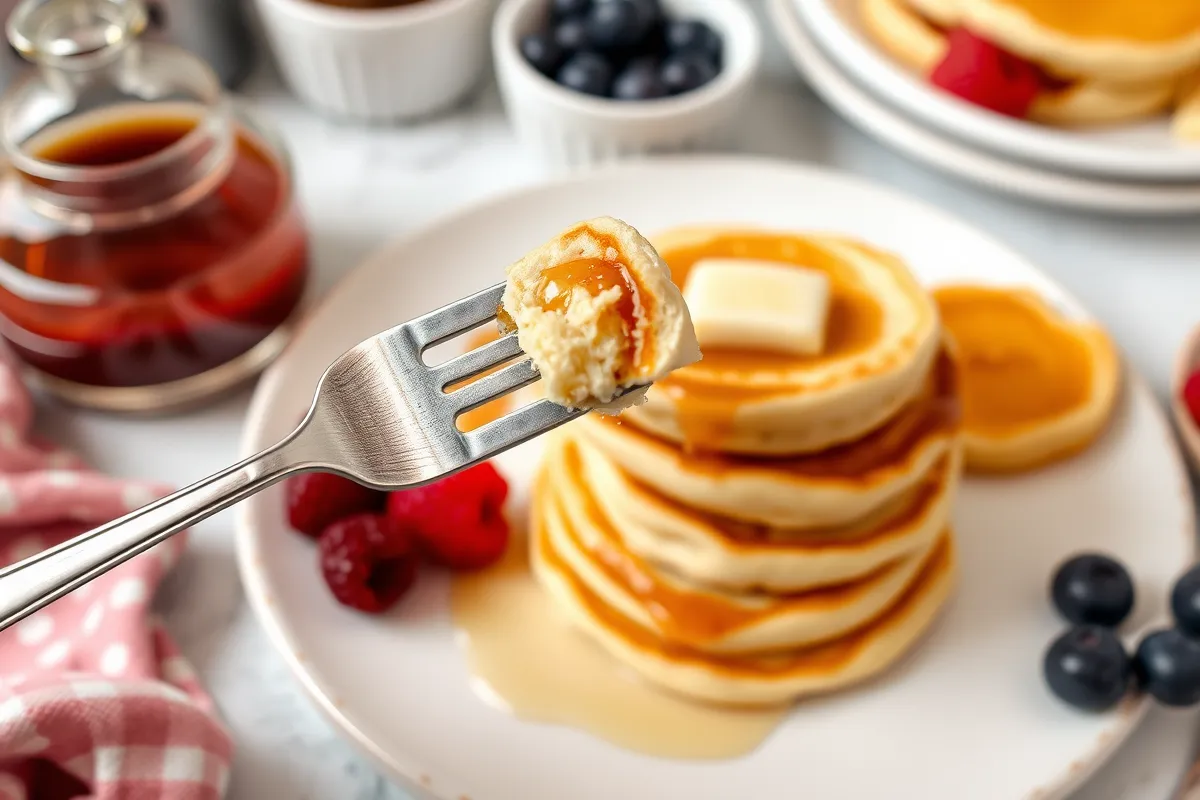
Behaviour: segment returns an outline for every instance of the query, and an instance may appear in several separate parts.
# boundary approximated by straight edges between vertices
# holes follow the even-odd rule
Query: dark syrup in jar
[[[24,361],[49,376],[80,384],[105,387],[149,386],[196,376],[248,352],[287,321],[300,302],[307,276],[308,250],[306,229],[293,200],[289,174],[248,130],[237,128],[231,166],[215,187],[177,213],[144,226],[56,236],[45,241],[27,242],[11,236],[0,237],[0,269],[16,269],[53,283],[93,287],[98,299],[84,306],[37,302],[0,287],[0,307],[6,337]],[[126,165],[155,156],[184,139],[196,127],[196,120],[181,116],[130,116],[76,129],[44,144],[33,153],[39,160],[78,167]]]

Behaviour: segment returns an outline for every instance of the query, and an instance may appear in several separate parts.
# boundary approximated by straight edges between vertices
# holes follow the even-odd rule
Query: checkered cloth
[[[230,738],[214,715],[210,700],[160,624],[149,615],[149,604],[160,579],[178,558],[185,542],[180,535],[110,572],[0,634],[0,800],[61,800],[84,797],[100,800],[216,800],[224,795],[232,749]],[[167,489],[147,483],[115,480],[87,470],[74,456],[29,439],[32,403],[8,358],[0,359],[0,564],[12,563],[160,497]]]

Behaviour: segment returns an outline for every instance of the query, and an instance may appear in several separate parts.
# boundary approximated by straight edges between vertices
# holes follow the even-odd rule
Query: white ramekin
[[[503,0],[493,21],[492,44],[495,67],[505,108],[518,137],[555,169],[586,166],[659,153],[717,149],[727,144],[736,126],[738,112],[753,83],[761,58],[762,44],[760,31],[745,0],[662,0],[665,11],[674,18],[698,18],[709,24],[723,38],[723,63],[720,75],[701,89],[673,97],[649,101],[620,101],[590,96],[561,87],[528,64],[519,52],[519,38],[540,28],[548,12],[548,0]]]
[[[353,10],[305,0],[256,0],[263,26],[283,76],[297,96],[316,109],[333,116],[376,121],[414,119],[455,105],[481,80],[488,52],[488,26],[494,0],[421,0],[410,5],[376,10]]]

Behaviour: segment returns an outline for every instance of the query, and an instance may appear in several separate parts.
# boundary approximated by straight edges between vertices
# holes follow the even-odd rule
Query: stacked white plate
[[[853,124],[917,161],[1001,192],[1058,205],[1125,214],[1158,215],[1200,213],[1200,143],[1188,145],[1172,138],[1167,118],[1099,129],[1075,130],[1055,128],[1001,116],[944,93],[876,47],[863,28],[859,14],[860,0],[767,0],[776,30],[800,72],[819,95]]]

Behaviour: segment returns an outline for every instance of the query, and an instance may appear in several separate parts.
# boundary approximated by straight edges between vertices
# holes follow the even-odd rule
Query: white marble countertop
[[[795,81],[761,86],[746,114],[745,152],[821,163],[886,183],[949,210],[1014,245],[1066,285],[1106,323],[1130,360],[1165,397],[1174,350],[1192,324],[1200,322],[1200,225],[1197,220],[1129,221],[1031,205],[989,194],[920,167],[881,147],[838,119]],[[466,202],[537,180],[540,168],[512,139],[492,86],[452,115],[407,128],[355,128],[316,118],[289,98],[266,73],[244,88],[257,110],[273,120],[290,144],[299,168],[299,184],[315,237],[316,291],[322,292],[383,241]],[[173,633],[206,681],[237,739],[238,752],[229,796],[237,800],[354,800],[406,798],[336,735],[310,705],[259,628],[243,598],[236,572],[230,516],[221,514],[196,528],[187,557],[160,592],[159,607]],[[249,390],[195,414],[172,418],[134,421],[54,407],[45,408],[39,423],[44,433],[74,446],[102,470],[183,484],[223,468],[236,459],[240,424],[250,395]],[[1082,794],[1089,800],[1167,800],[1179,779],[1179,744],[1171,761],[1165,742],[1192,742],[1194,716],[1156,712],[1136,739]]]

